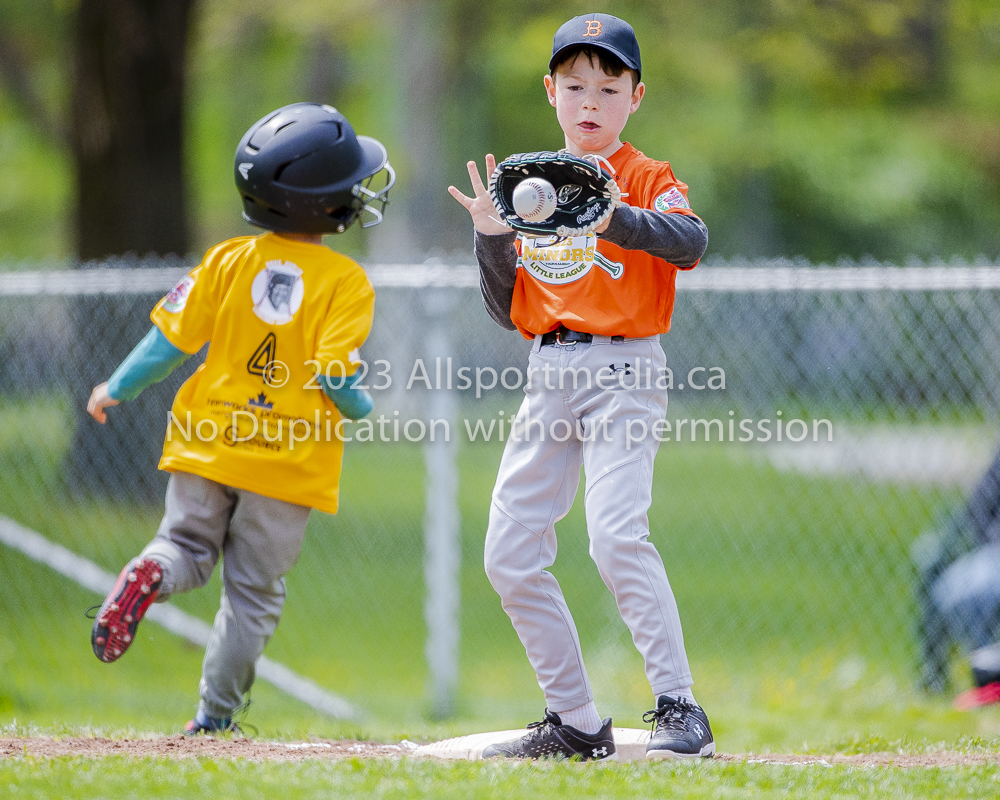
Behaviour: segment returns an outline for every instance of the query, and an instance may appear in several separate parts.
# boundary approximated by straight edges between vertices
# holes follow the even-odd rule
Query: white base
[[[488,745],[517,739],[526,734],[525,728],[515,730],[481,733],[452,738],[422,746],[412,751],[413,755],[434,757],[444,759],[477,760],[481,759],[483,751]],[[652,732],[648,729],[615,728],[613,731],[618,760],[632,761],[645,759],[646,746]]]

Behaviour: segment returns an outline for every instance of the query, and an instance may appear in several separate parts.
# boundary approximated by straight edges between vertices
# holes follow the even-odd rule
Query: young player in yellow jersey
[[[211,342],[205,361],[179,389],[173,404],[159,468],[170,472],[163,520],[152,542],[126,566],[95,618],[91,641],[96,656],[107,663],[117,660],[134,640],[136,628],[151,603],[206,584],[221,554],[224,560],[222,602],[205,653],[197,715],[184,728],[187,734],[234,729],[233,717],[254,681],[256,662],[277,625],[285,596],[285,575],[298,559],[310,509],[336,513],[343,444],[336,425],[344,418],[357,419],[371,411],[372,397],[358,384],[358,350],[371,329],[375,291],[358,263],[323,246],[322,235],[341,232],[356,221],[367,227],[380,222],[394,177],[384,146],[374,139],[356,135],[346,118],[330,106],[300,103],[280,108],[251,126],[236,151],[235,177],[247,220],[268,232],[228,240],[215,247],[152,309],[152,329],[106,382],[94,388],[87,411],[103,424],[107,408],[131,399]],[[376,192],[370,185],[382,173],[386,184]]]

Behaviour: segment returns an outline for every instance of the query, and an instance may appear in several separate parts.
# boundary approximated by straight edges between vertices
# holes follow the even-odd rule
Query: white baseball
[[[546,220],[555,212],[557,205],[557,198],[555,190],[552,184],[543,178],[527,178],[519,183],[515,188],[512,195],[512,202],[514,209],[523,220],[534,222]]]

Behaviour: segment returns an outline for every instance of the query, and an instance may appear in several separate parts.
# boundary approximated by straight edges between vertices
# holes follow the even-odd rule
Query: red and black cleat
[[[960,694],[953,700],[953,707],[959,710],[967,711],[988,705],[1000,703],[1000,682],[992,682],[984,685],[975,687]]]
[[[143,559],[122,571],[113,589],[103,602],[95,619],[92,631],[92,647],[95,654],[101,661],[108,663],[115,661],[126,651],[133,641],[138,624],[158,594],[164,572],[159,563],[151,559]]]

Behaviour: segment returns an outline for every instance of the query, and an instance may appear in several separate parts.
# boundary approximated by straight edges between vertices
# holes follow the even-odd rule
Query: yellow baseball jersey
[[[230,239],[209,250],[203,259],[153,310],[150,318],[174,346],[191,355],[210,343],[205,361],[179,389],[172,407],[159,468],[192,473],[230,486],[332,513],[337,512],[343,443],[336,424],[342,419],[316,379],[323,373],[335,378],[356,372],[359,348],[368,336],[373,318],[374,290],[358,263],[325,247],[268,234]]]

